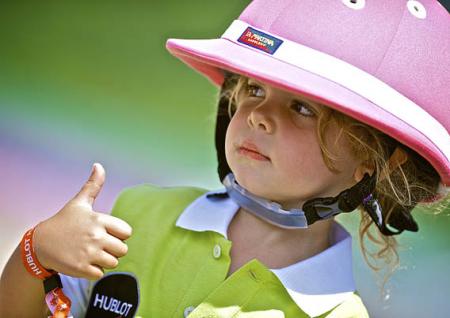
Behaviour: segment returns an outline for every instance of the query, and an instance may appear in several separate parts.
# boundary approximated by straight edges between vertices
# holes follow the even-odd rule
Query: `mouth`
[[[254,159],[260,161],[270,161],[270,158],[261,153],[257,146],[255,144],[245,141],[247,142],[242,143],[238,148],[238,153],[249,158]]]

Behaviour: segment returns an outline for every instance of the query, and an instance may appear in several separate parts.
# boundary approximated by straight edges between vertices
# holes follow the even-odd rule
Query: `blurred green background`
[[[106,184],[96,203],[96,210],[108,212],[121,188],[139,183],[150,182],[166,186],[183,184],[212,188],[221,187],[217,177],[214,144],[214,126],[217,88],[170,55],[165,48],[166,38],[214,38],[219,36],[249,1],[236,0],[220,1],[115,1],[78,2],[60,1],[22,2],[0,2],[0,201],[0,207],[0,270],[25,230],[56,212],[77,192],[88,176],[93,162],[103,163],[107,173]],[[450,218],[448,209],[438,216],[415,211],[420,227],[419,233],[405,233],[400,236],[402,265],[387,286],[388,296],[381,300],[376,284],[376,278],[361,258],[357,234],[354,241],[355,273],[358,287],[372,317],[444,317],[449,315],[450,276],[446,272],[450,267]],[[353,233],[357,233],[358,215],[352,215],[339,218]]]

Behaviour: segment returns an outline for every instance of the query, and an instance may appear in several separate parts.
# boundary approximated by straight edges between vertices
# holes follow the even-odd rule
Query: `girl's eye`
[[[313,111],[311,106],[309,106],[306,102],[298,101],[294,101],[291,107],[293,110],[303,116],[308,117],[313,117],[315,116],[315,112]]]
[[[265,93],[263,89],[260,87],[256,85],[247,85],[247,92],[249,96],[256,97],[264,97]]]

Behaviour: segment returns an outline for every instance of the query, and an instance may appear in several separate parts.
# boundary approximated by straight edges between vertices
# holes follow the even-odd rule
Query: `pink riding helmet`
[[[168,39],[167,47],[171,53],[218,85],[224,81],[224,70],[256,78],[292,92],[306,95],[311,99],[329,106],[376,128],[414,150],[430,162],[439,174],[443,185],[450,186],[450,88],[450,14],[435,0],[296,0],[254,0],[218,39],[196,40]]]

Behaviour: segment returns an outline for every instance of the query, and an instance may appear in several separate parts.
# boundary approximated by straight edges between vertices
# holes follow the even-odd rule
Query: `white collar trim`
[[[339,223],[335,222],[332,231],[332,246],[322,252],[307,259],[280,269],[270,269],[278,278],[296,304],[307,314],[311,317],[319,316],[332,309],[353,295],[356,288],[353,276],[351,236]],[[207,198],[207,194],[219,192],[213,191],[204,194],[191,203],[178,218],[175,226],[194,231],[214,231],[228,239],[227,234],[228,227],[239,207],[234,201],[229,198],[220,199],[216,198]]]

